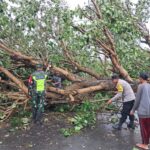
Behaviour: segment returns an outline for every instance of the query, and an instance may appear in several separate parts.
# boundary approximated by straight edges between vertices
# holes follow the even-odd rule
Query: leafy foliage
[[[87,101],[85,101],[82,105],[78,106],[75,110],[76,110],[76,114],[73,118],[69,118],[69,123],[70,121],[73,125],[73,128],[66,128],[68,129],[62,128],[61,131],[65,137],[69,136],[75,133],[77,133],[82,129],[88,126],[95,124],[96,120],[96,114],[95,110],[97,109],[97,105],[94,105]]]
[[[18,113],[14,113],[16,114],[10,119],[10,123],[12,128],[23,128],[27,126],[28,126],[29,122],[29,118],[31,117],[31,112],[22,110],[22,109],[21,107]]]
[[[149,17],[149,0],[144,0],[140,1],[136,4],[128,0],[125,3],[118,0],[113,1],[107,0],[105,2],[102,0],[98,0],[98,6],[101,10],[103,16],[103,20],[97,19],[94,12],[90,8],[92,4],[84,8],[78,8],[74,10],[69,10],[64,2],[59,0],[53,1],[42,1],[34,0],[30,1],[26,0],[11,1],[9,2],[2,1],[0,5],[1,16],[0,17],[1,22],[0,27],[1,28],[0,39],[7,43],[11,47],[20,51],[43,61],[46,60],[51,60],[56,65],[70,69],[74,72],[75,68],[68,64],[63,54],[63,49],[60,44],[62,40],[67,42],[68,47],[76,61],[83,66],[90,68],[96,72],[109,77],[111,64],[108,57],[103,54],[103,50],[98,47],[92,39],[95,38],[100,38],[106,44],[107,40],[103,32],[104,25],[108,27],[114,37],[116,49],[120,62],[130,74],[134,77],[142,70],[147,70],[149,63],[149,58],[146,52],[142,51],[139,45],[139,41],[141,37],[141,31],[135,26],[139,22],[146,22]],[[0,52],[1,64],[7,67],[12,67],[12,64],[8,57]],[[84,35],[78,32],[73,26],[74,25],[81,26],[87,32]],[[82,73],[79,73],[80,76],[86,76]]]

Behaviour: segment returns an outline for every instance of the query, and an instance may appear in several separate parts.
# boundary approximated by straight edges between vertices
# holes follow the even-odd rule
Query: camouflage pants
[[[38,93],[33,93],[32,98],[32,118],[35,123],[37,122],[41,122],[43,111],[44,113],[44,106],[45,96],[44,92],[36,92]]]

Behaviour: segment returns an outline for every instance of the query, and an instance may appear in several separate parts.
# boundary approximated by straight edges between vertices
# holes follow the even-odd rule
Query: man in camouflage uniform
[[[43,71],[43,66],[40,64],[39,63],[36,67],[37,70],[29,77],[28,83],[29,85],[28,84],[29,90],[29,95],[31,96],[32,100],[32,118],[34,123],[40,123],[40,124],[42,123],[41,118],[42,120],[42,115],[44,111],[44,106],[46,87],[46,82],[47,76],[46,72]]]

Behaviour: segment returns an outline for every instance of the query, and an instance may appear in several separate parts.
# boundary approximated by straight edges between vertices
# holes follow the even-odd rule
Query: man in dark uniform
[[[32,118],[34,123],[38,123],[37,122],[41,124],[42,123],[41,118],[42,120],[42,114],[44,111],[45,92],[46,88],[46,82],[47,76],[46,72],[43,71],[43,67],[42,64],[37,64],[36,67],[37,70],[29,77],[28,83],[29,91],[29,95],[31,96],[32,100]],[[48,68],[50,67],[49,65]]]

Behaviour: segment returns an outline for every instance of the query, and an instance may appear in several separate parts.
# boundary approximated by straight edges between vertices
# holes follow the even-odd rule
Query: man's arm
[[[32,95],[32,91],[33,81],[32,76],[31,74],[28,80],[28,93],[30,97]]]
[[[116,87],[117,89],[117,94],[106,103],[110,104],[114,101],[118,100],[118,99],[122,98],[123,88],[123,87],[119,82]]]
[[[110,100],[115,101],[119,99],[122,98],[122,92],[119,92]]]

